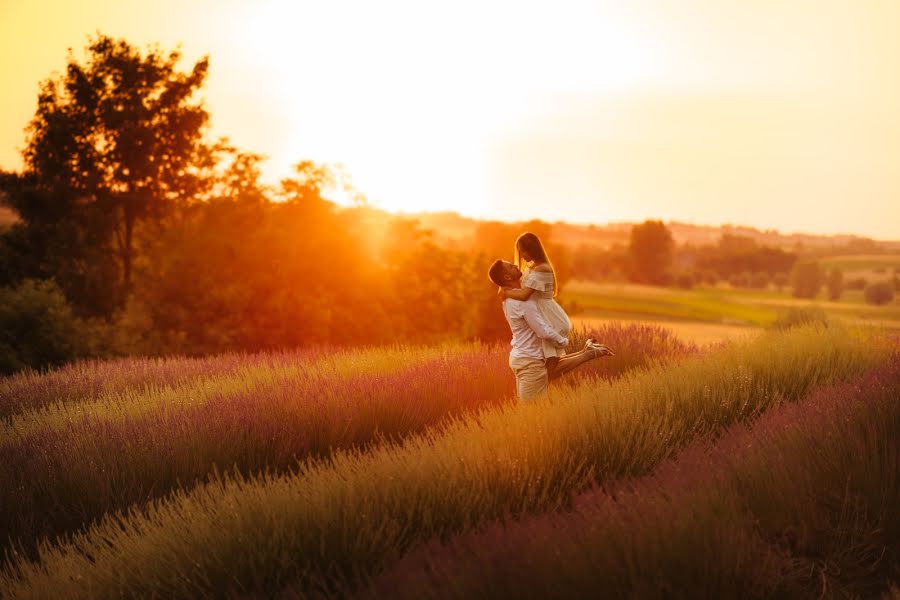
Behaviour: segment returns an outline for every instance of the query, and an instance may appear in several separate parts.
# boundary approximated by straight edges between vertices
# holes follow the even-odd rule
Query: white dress
[[[522,288],[534,289],[529,300],[536,302],[538,307],[548,324],[562,336],[568,337],[572,329],[572,324],[564,310],[556,301],[553,296],[553,274],[549,272],[543,272],[526,269],[521,281]],[[544,357],[563,357],[566,353],[564,347],[557,346],[553,341],[542,339]]]

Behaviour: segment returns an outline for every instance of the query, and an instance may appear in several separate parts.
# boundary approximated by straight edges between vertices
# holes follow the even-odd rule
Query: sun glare
[[[556,90],[574,90],[598,81],[609,88],[621,88],[647,78],[649,55],[636,39],[609,21],[602,32],[592,28],[590,18],[570,18],[593,10],[589,5],[575,2],[560,16],[533,10],[514,10],[514,6],[496,2],[480,10],[478,21],[471,20],[472,9],[427,10],[414,2],[301,4],[273,1],[232,13],[222,35],[242,41],[232,48],[234,63],[244,65],[246,86],[265,96],[266,107],[279,127],[267,133],[245,132],[250,139],[264,138],[270,159],[264,173],[276,181],[300,157],[344,164],[357,185],[373,205],[394,211],[452,210],[471,216],[494,216],[503,213],[491,193],[492,155],[504,135],[532,119],[536,107]],[[540,32],[549,42],[536,47],[530,41]],[[597,55],[605,57],[600,64],[587,62]]]

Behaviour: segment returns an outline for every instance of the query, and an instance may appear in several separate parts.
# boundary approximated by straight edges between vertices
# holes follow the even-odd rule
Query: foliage
[[[748,287],[755,289],[763,289],[767,288],[770,282],[771,278],[768,273],[761,271],[753,273],[754,274],[750,275],[749,280]]]
[[[694,273],[687,271],[683,271],[678,273],[675,277],[676,286],[682,289],[690,289],[694,287],[695,283],[697,283],[697,279]]]
[[[60,365],[73,358],[92,355],[94,348],[91,341],[103,333],[98,325],[85,322],[74,315],[58,287],[53,282],[27,279],[14,288],[0,288],[0,374],[6,374],[27,368],[38,369]]]
[[[789,273],[797,258],[796,254],[775,247],[761,246],[752,238],[729,233],[725,233],[721,237],[717,245],[700,247],[694,252],[697,268],[714,270],[722,279],[745,272],[752,273],[764,273],[771,278],[778,273]]]
[[[580,244],[572,252],[572,276],[578,279],[599,281],[608,280],[624,280],[629,268],[629,255],[626,247],[618,244],[608,248],[595,245]]]
[[[159,218],[171,212],[171,207],[198,199],[209,182],[202,172],[214,165],[214,152],[202,141],[209,116],[202,104],[192,99],[205,80],[209,60],[201,58],[189,72],[178,72],[179,51],[166,54],[154,47],[143,54],[125,41],[99,35],[87,46],[87,60],[81,63],[70,53],[63,76],[42,83],[36,113],[29,127],[30,136],[23,153],[26,169],[21,175],[8,175],[0,182],[10,204],[24,221],[14,237],[34,263],[25,276],[54,276],[79,311],[110,316],[112,307],[121,306],[130,285],[137,224],[146,219]],[[84,290],[95,283],[112,302],[101,303]],[[111,258],[99,260],[105,254]]]
[[[793,287],[793,296],[800,298],[815,298],[818,294],[823,283],[823,275],[822,270],[817,262],[802,262],[796,264],[792,272],[791,276]]]
[[[829,270],[826,282],[826,286],[829,300],[834,301],[839,300],[843,292],[844,287],[843,276],[843,272],[836,267]]]
[[[861,277],[853,278],[847,280],[844,285],[845,289],[850,290],[855,290],[859,291],[864,290],[868,283],[866,279]]]
[[[643,223],[632,228],[630,236],[629,251],[629,256],[631,263],[631,277],[634,281],[650,283],[665,283],[674,253],[674,243],[671,233],[662,221],[647,220]]]
[[[772,282],[775,286],[778,292],[781,292],[784,287],[789,283],[789,276],[785,273],[777,273],[772,277]]]
[[[879,305],[886,304],[893,301],[895,296],[894,287],[890,281],[882,281],[868,284],[864,290],[864,297],[866,302],[870,304]]]

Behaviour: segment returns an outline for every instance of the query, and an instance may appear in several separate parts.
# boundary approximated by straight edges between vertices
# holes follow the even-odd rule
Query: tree
[[[818,294],[823,282],[823,275],[820,267],[817,262],[804,262],[796,264],[792,272],[793,290],[793,296],[800,298],[813,298]]]
[[[671,264],[674,250],[674,243],[671,233],[662,221],[647,220],[642,224],[634,226],[631,231],[629,250],[629,254],[632,270],[632,279],[641,282],[660,284],[665,280],[669,268]]]
[[[893,301],[894,297],[894,291],[893,286],[890,281],[882,281],[869,284],[864,291],[864,298],[867,303],[877,305],[886,304]]]
[[[839,300],[843,292],[843,274],[841,270],[835,267],[830,270],[827,279],[826,284],[829,300],[834,301]]]
[[[166,54],[153,46],[144,54],[126,42],[101,35],[89,42],[86,61],[80,63],[70,52],[63,76],[42,82],[36,113],[28,128],[29,136],[24,152],[25,172],[15,177],[7,177],[3,190],[31,233],[47,233],[42,239],[56,235],[57,226],[75,228],[74,243],[93,246],[100,252],[114,256],[118,273],[114,288],[120,301],[131,285],[137,225],[143,220],[163,218],[173,206],[188,203],[211,184],[206,174],[216,161],[215,149],[203,141],[209,115],[201,102],[193,99],[207,76],[208,58],[201,59],[186,73],[176,69],[182,55],[176,50]],[[51,257],[55,270],[78,269],[78,264],[63,253]],[[69,285],[67,296],[77,296]]]

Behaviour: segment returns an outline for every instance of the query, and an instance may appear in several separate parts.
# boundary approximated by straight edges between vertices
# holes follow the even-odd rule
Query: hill
[[[697,225],[670,220],[667,224],[677,244],[700,245],[715,244],[724,234],[737,235],[751,238],[759,244],[788,250],[827,251],[832,250],[851,251],[855,253],[874,253],[900,250],[900,241],[888,240],[873,240],[860,236],[844,234],[832,235],[818,235],[798,233],[786,234],[773,229],[761,230],[752,227],[727,224],[716,226]],[[627,245],[631,230],[635,223],[625,222],[586,225],[557,222],[552,223],[554,242],[572,247],[589,246],[608,248],[618,244]],[[474,239],[477,228],[486,221],[469,218],[452,212],[425,212],[404,215],[419,221],[423,228],[434,231],[436,238],[463,244]]]

